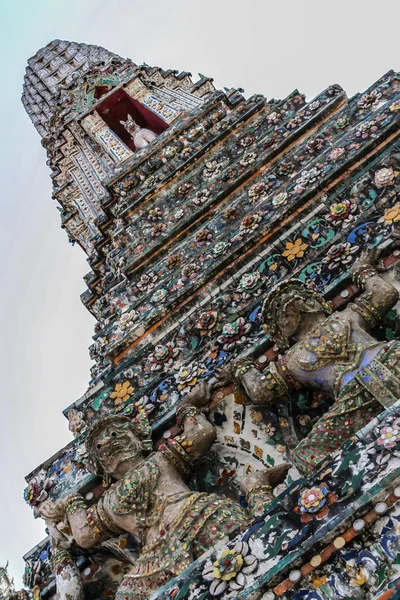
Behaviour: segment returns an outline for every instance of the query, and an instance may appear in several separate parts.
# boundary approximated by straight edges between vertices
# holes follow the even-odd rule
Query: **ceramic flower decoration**
[[[386,168],[382,168],[375,172],[374,181],[376,187],[380,188],[395,184],[394,183],[396,177],[398,173],[394,171],[391,167]]]
[[[337,501],[337,497],[335,493],[330,492],[328,487],[324,482],[321,485],[303,489],[298,499],[297,505],[294,510],[301,515],[301,522],[306,523],[314,519],[321,520],[329,513],[329,507]]]
[[[232,591],[238,591],[243,589],[246,584],[246,575],[255,571],[258,565],[258,559],[250,553],[248,542],[238,542],[233,549],[224,549],[212,566],[208,566],[203,570],[202,575],[205,580],[212,582],[209,589],[211,596],[219,596],[227,590]]]
[[[236,346],[240,346],[246,342],[246,337],[251,328],[251,323],[246,323],[244,317],[239,317],[236,321],[225,324],[222,329],[221,335],[217,338],[219,343],[223,344],[223,349],[228,351],[233,349]]]
[[[134,389],[128,380],[123,383],[116,383],[114,391],[110,394],[110,398],[113,399],[116,406],[122,402],[126,402],[134,391]]]
[[[151,366],[151,371],[158,371],[162,369],[166,370],[170,370],[173,366],[175,358],[177,357],[180,351],[179,347],[176,347],[174,342],[171,341],[165,344],[157,344],[150,358]]]
[[[197,381],[199,373],[199,368],[195,363],[191,363],[180,367],[179,371],[175,374],[175,378],[177,385],[179,391],[187,390],[191,387],[195,385]]]
[[[326,220],[337,225],[347,226],[350,223],[355,220],[355,215],[357,212],[357,205],[346,199],[342,201],[334,203],[330,206],[330,210],[328,215],[326,216]]]
[[[385,449],[390,448],[396,447],[400,441],[400,429],[395,425],[390,426],[385,426],[380,429],[378,433],[378,437],[376,442],[378,446]]]

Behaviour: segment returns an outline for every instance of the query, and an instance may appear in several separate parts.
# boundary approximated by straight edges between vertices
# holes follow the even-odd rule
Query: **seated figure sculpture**
[[[75,494],[56,504],[47,500],[40,505],[39,513],[48,522],[61,524],[67,520],[76,543],[85,548],[97,545],[109,538],[128,531],[134,537],[140,549],[140,557],[122,582],[114,598],[121,600],[132,598],[143,600],[173,577],[179,574],[200,555],[217,543],[227,539],[248,525],[250,516],[259,515],[272,498],[272,488],[283,481],[290,464],[251,474],[243,481],[242,490],[248,495],[249,513],[230,499],[212,494],[191,491],[183,479],[190,471],[193,462],[209,449],[215,438],[214,428],[194,404],[208,403],[211,395],[209,385],[205,383],[190,394],[177,410],[177,423],[183,431],[179,437],[169,439],[152,453],[151,428],[146,417],[140,414],[134,419],[120,415],[110,416],[94,424],[88,431],[86,445],[93,469],[97,473],[110,475],[116,482],[104,493],[96,504],[88,507],[82,495]]]
[[[375,249],[364,252],[352,267],[352,278],[363,293],[342,312],[332,312],[330,305],[320,296],[298,280],[290,279],[280,283],[266,296],[262,309],[262,315],[266,330],[280,348],[289,348],[285,353],[269,364],[263,372],[257,369],[252,361],[240,360],[221,371],[219,378],[219,385],[235,380],[243,386],[251,403],[262,405],[271,403],[302,387],[310,387],[334,399],[333,405],[317,422],[307,437],[300,442],[292,453],[292,459],[299,471],[306,474],[326,456],[336,450],[347,439],[351,437],[377,414],[400,399],[400,341],[380,342],[369,334],[379,321],[398,301],[399,295],[396,289],[380,277],[374,266],[377,257]]]
[[[144,148],[150,143],[157,137],[155,133],[148,129],[140,127],[128,113],[128,117],[126,121],[120,121],[120,122],[130,134],[133,140],[136,149],[139,150]]]

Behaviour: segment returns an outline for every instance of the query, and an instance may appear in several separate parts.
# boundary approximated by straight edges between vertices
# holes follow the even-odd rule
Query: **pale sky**
[[[59,214],[51,197],[50,173],[39,137],[24,111],[20,99],[26,60],[54,38],[100,45],[133,61],[212,76],[218,87],[244,87],[247,96],[259,92],[268,97],[282,98],[296,88],[311,98],[330,84],[338,83],[351,95],[366,88],[391,68],[399,68],[398,26],[400,13],[399,0],[334,0],[153,0],[0,0],[0,30],[2,90],[0,98],[2,210],[0,220],[1,283],[0,310],[2,338],[0,357],[2,387],[0,433],[0,565],[10,560],[10,571],[20,588],[23,569],[22,555],[43,538],[43,524],[33,519],[31,511],[22,498],[25,475],[71,439],[61,410],[86,392],[90,364],[87,351],[95,322],[80,302],[79,295],[85,288],[81,277],[89,270],[81,248],[70,246],[59,224]]]

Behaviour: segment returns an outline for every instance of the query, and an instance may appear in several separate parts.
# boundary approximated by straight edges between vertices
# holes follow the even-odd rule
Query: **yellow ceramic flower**
[[[286,242],[286,249],[281,256],[287,257],[288,261],[292,261],[295,258],[299,258],[304,256],[304,252],[309,246],[303,242],[302,238],[298,238],[293,242]]]
[[[314,575],[312,575],[312,582],[314,586],[318,588],[325,584],[327,580],[326,576],[318,577]]]
[[[114,391],[110,394],[110,398],[114,399],[114,403],[116,406],[122,402],[126,402],[134,391],[134,389],[128,380],[123,383],[124,384],[118,383],[116,385]]]
[[[238,553],[234,550],[227,549],[222,552],[217,561],[213,563],[215,568],[212,573],[214,577],[223,581],[228,581],[236,576],[241,569],[243,565],[243,559],[242,555]]]
[[[387,224],[391,224],[400,220],[400,204],[396,204],[396,205],[388,209],[383,216],[382,220]]]

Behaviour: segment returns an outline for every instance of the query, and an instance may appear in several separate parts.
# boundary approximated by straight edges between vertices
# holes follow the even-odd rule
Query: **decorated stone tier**
[[[189,73],[138,65],[98,47],[55,40],[28,61],[22,100],[47,150],[55,198],[68,239],[86,251],[90,268],[82,301],[97,320],[90,353],[94,361],[87,392],[63,411],[74,439],[27,476],[26,500],[47,524],[49,536],[26,554],[25,590],[18,597],[101,600],[115,596],[116,600],[236,598],[302,600],[398,598],[400,577],[400,354],[398,306],[400,147],[400,75],[390,71],[363,93],[350,98],[335,84],[308,102],[297,90],[282,100],[268,100],[259,95],[246,99],[238,89],[218,91],[204,75],[194,84]]]
[[[8,564],[4,567],[0,566],[0,600],[4,600],[10,596],[14,591],[14,583],[9,575],[7,570]]]

